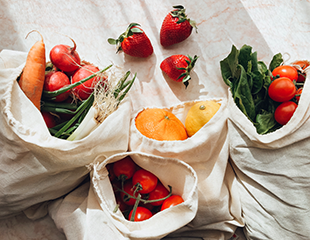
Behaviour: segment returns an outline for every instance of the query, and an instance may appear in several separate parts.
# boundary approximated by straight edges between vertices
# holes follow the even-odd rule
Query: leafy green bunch
[[[282,64],[283,60],[281,52],[273,56],[268,68],[265,63],[257,60],[257,52],[252,52],[252,46],[245,45],[239,50],[233,45],[230,54],[224,59],[220,63],[221,72],[223,80],[230,88],[234,100],[239,109],[243,112],[254,125],[256,128],[258,134],[265,134],[274,131],[282,126],[274,120],[274,113],[276,108],[279,104],[268,97],[268,88],[272,80],[272,70]]]

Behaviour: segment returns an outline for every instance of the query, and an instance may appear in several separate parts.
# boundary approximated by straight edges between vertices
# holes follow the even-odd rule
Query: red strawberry
[[[178,54],[180,55],[173,55],[165,59],[164,59],[160,65],[161,70],[168,75],[168,77],[177,82],[183,82],[186,88],[188,88],[187,87],[189,83],[187,82],[191,79],[190,74],[191,69],[193,68],[198,58],[195,54],[194,58],[193,58],[189,56],[182,55]]]
[[[169,13],[165,18],[162,24],[162,26],[160,32],[160,42],[162,46],[166,47],[183,41],[190,36],[190,35],[194,26],[197,32],[197,29],[195,21],[188,19],[186,14],[185,13],[185,8],[181,5],[177,5],[179,6],[173,6],[174,10]]]
[[[110,38],[108,40],[109,43],[114,45],[118,45],[118,49],[117,52],[121,51],[122,50],[127,54],[131,56],[137,57],[141,57],[145,58],[149,56],[153,53],[153,48],[151,43],[149,39],[142,29],[139,27],[140,25],[136,23],[131,23],[128,27],[126,31],[120,35],[118,39],[114,39]]]

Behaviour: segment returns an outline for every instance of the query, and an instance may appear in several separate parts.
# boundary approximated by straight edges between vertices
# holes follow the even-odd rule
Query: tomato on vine
[[[159,181],[157,184],[157,185],[154,190],[149,193],[148,201],[149,200],[156,200],[164,198],[168,196],[169,192],[163,184]],[[154,206],[158,206],[162,204],[164,201],[163,199],[162,201],[150,202],[150,204]]]
[[[136,210],[133,221],[143,221],[147,219],[148,219],[153,216],[152,212],[148,209],[143,207],[141,207],[140,206],[136,208]],[[131,220],[134,209],[130,212],[128,220],[129,219],[130,220]]]
[[[126,204],[132,206],[135,204],[136,200],[136,199],[129,197],[130,196],[137,197],[137,193],[135,193],[135,188],[131,181],[127,181],[124,183],[123,190],[125,192],[121,192],[121,198],[124,202]]]
[[[277,67],[272,71],[272,75],[275,77],[286,77],[290,79],[292,81],[297,81],[298,77],[298,73],[297,69],[292,66],[288,65],[282,65]]]
[[[144,169],[139,169],[139,170],[135,172],[132,178],[132,184],[137,187],[139,188],[139,193],[144,194],[150,193],[150,192],[154,190],[157,184],[158,180],[158,178],[152,173]],[[141,186],[141,190],[140,188]]]
[[[130,207],[129,205],[125,203],[121,196],[121,193],[117,192],[115,195],[116,202],[118,206],[118,207],[121,211],[122,212],[129,211]]]
[[[164,201],[161,207],[161,211],[162,211],[169,208],[173,206],[175,206],[185,201],[183,199],[181,196],[177,195],[172,195]]]
[[[110,163],[106,165],[106,167],[108,171],[110,181],[112,182],[116,177],[113,170],[113,163]]]
[[[113,167],[113,171],[115,176],[120,179],[120,178],[124,180],[129,179],[131,178],[136,170],[136,165],[134,161],[132,160],[130,156],[128,156],[116,162],[114,162]]]
[[[268,91],[268,95],[269,95],[271,99],[277,102],[283,102],[291,100],[295,95],[296,91],[296,87],[295,85],[289,78],[285,77],[281,77],[276,79],[269,85]]]
[[[295,102],[291,101],[287,101],[280,104],[276,109],[274,115],[275,120],[280,124],[283,125],[288,124],[286,123],[290,120],[294,113],[297,107],[297,105]]]

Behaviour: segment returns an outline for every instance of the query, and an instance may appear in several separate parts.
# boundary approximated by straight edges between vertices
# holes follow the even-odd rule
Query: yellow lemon
[[[219,109],[221,105],[219,103],[212,100],[208,100],[210,101],[202,101],[197,103],[192,106],[187,114],[185,122],[185,126],[188,136],[191,137],[208,122],[210,121],[210,120],[215,114]]]

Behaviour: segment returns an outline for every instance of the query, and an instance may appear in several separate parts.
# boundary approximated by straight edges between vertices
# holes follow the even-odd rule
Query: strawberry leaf
[[[173,8],[178,9],[183,9],[185,8],[181,5],[176,5],[174,6],[173,7]]]
[[[117,53],[121,51],[122,51],[122,49],[121,45],[119,45],[116,52]]]
[[[109,38],[108,41],[109,44],[113,45],[117,45],[118,41],[118,40],[111,38]]]
[[[136,23],[130,23],[127,29],[129,29],[135,26],[140,26],[140,24]]]
[[[195,21],[190,19],[188,19],[191,26],[195,29],[196,33],[198,33],[198,29]]]
[[[191,79],[190,75],[188,75],[184,77],[182,81],[183,83],[189,81]]]
[[[141,29],[137,28],[133,28],[132,27],[131,32],[136,33],[143,33],[143,31]]]
[[[187,88],[189,84],[189,80],[191,79],[189,75],[182,80],[184,81],[182,81],[185,86],[185,88]]]
[[[188,19],[184,18],[179,18],[179,20],[175,23],[179,23],[178,24],[186,21]]]
[[[185,77],[189,76],[188,73],[185,72],[181,74],[180,75],[177,79],[177,80],[183,77],[185,78]]]

